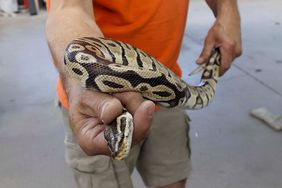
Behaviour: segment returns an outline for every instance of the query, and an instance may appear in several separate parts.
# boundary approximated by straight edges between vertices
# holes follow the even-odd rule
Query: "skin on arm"
[[[213,25],[206,36],[203,49],[197,61],[197,64],[202,64],[206,62],[210,56],[211,52],[214,47],[219,47],[221,55],[221,64],[220,75],[223,75],[230,67],[234,59],[240,56],[242,52],[240,18],[239,12],[237,4],[237,0],[206,0],[207,3],[212,10],[216,18],[216,19]]]
[[[65,73],[63,58],[65,50],[68,44],[73,40],[80,37],[103,37],[102,33],[95,21],[93,10],[92,0],[52,0],[50,10],[46,24],[46,36],[53,60],[68,96],[69,102],[69,114],[70,124],[74,134],[79,144],[86,154],[91,155],[103,154],[110,155],[110,153],[103,135],[104,125],[113,121],[122,112],[123,106],[133,115],[135,127],[133,135],[133,144],[139,142],[145,138],[148,134],[150,127],[154,110],[154,104],[150,101],[144,101],[141,95],[137,93],[129,92],[117,94],[114,96],[84,89],[75,81],[67,77]]]

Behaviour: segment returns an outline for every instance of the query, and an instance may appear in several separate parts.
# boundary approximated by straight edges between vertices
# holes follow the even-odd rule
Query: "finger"
[[[126,93],[121,93],[113,95],[115,96],[119,99],[127,110],[132,114],[133,114],[134,120],[133,144],[139,143],[142,140],[149,135],[152,120],[154,111],[155,111],[155,104],[151,101],[147,100],[145,101],[140,93],[132,92],[124,92]]]
[[[234,56],[232,52],[232,50],[230,50],[224,46],[220,48],[221,60],[220,72],[220,76],[224,75],[224,74],[230,67],[234,58]]]
[[[116,98],[110,95],[99,92],[97,92],[88,90],[84,92],[83,97],[81,100],[82,105],[81,109],[81,113],[85,113],[90,116],[98,117],[103,123],[107,124],[113,121],[116,117],[122,113],[122,109],[123,109],[121,102]]]
[[[88,155],[95,155],[99,154],[110,155],[110,151],[108,149],[106,141],[105,141],[103,132],[105,127],[99,118],[95,117],[91,117],[87,115],[81,113],[76,109],[81,107],[82,106],[77,106],[77,108],[74,108],[72,110],[70,105],[69,113],[70,123],[70,127],[71,127],[75,137],[83,151]]]
[[[196,62],[198,64],[202,64],[206,62],[207,62],[207,61],[209,58],[211,54],[212,50],[213,49],[215,45],[215,41],[210,37],[208,36],[205,41],[203,49],[199,57]]]
[[[98,120],[95,120],[95,118],[89,118],[86,123],[84,121],[79,131],[76,135],[77,135],[77,139],[80,146],[87,155],[96,155],[100,154],[109,155],[111,154],[107,146],[107,144],[104,138],[104,125],[98,123]]]
[[[153,119],[153,115],[155,110],[155,106],[153,102],[146,100],[148,101],[144,101],[137,109],[134,115],[134,126],[133,139],[133,143],[138,143],[148,136],[148,133],[151,127],[151,124]]]
[[[118,98],[124,107],[132,114],[134,114],[137,109],[141,104],[144,100],[141,94],[137,92],[125,92],[121,93],[117,93],[113,95]]]

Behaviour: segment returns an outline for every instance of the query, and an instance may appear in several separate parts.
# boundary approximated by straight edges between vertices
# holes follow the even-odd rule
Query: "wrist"
[[[72,103],[73,99],[78,97],[74,97],[76,96],[79,96],[83,89],[79,82],[74,79],[69,77],[64,73],[62,74],[61,72],[60,76],[61,86],[63,90],[64,94],[64,96],[67,100],[68,102],[67,106],[69,107],[70,103]]]
[[[219,3],[217,3],[215,8],[216,10],[216,19],[219,20],[231,20],[240,22],[240,16],[236,0],[229,0],[225,1],[216,1]]]
[[[78,81],[74,80],[75,79],[68,78],[66,81],[66,83],[64,85],[66,93],[67,94],[69,98],[73,96],[74,95],[76,95],[83,89]]]
[[[238,10],[237,7],[231,6],[222,6],[219,10],[218,14],[216,18],[216,24],[222,27],[225,31],[237,33],[237,34],[240,33],[241,28],[241,24],[240,15]]]

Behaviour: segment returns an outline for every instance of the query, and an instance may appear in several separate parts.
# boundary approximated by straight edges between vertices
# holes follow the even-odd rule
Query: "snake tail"
[[[213,99],[216,91],[216,88],[219,77],[220,61],[220,52],[218,48],[217,48],[212,51],[212,52],[210,57],[204,68],[201,79],[201,83],[197,86],[193,86],[187,85],[186,94],[187,98],[185,99],[189,101],[189,102],[185,101],[183,102],[183,106],[187,109],[197,110],[205,107],[208,106]]]

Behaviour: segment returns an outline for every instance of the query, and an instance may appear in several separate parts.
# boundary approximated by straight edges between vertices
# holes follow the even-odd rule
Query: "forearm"
[[[207,3],[213,12],[215,16],[215,17],[219,18],[217,17],[223,18],[227,16],[231,16],[235,19],[239,19],[240,20],[239,12],[238,9],[237,0],[206,0]]]
[[[95,37],[99,37],[104,36],[94,21],[94,17],[92,8],[92,4],[88,4],[86,3],[83,5],[80,4],[76,6],[75,1],[68,0],[67,4],[62,1],[54,2],[52,5],[46,24],[46,34],[48,43],[52,56],[55,65],[63,81],[65,88],[68,85],[64,69],[64,63],[63,61],[64,57],[64,53],[67,46],[71,41],[79,37],[90,36]]]

